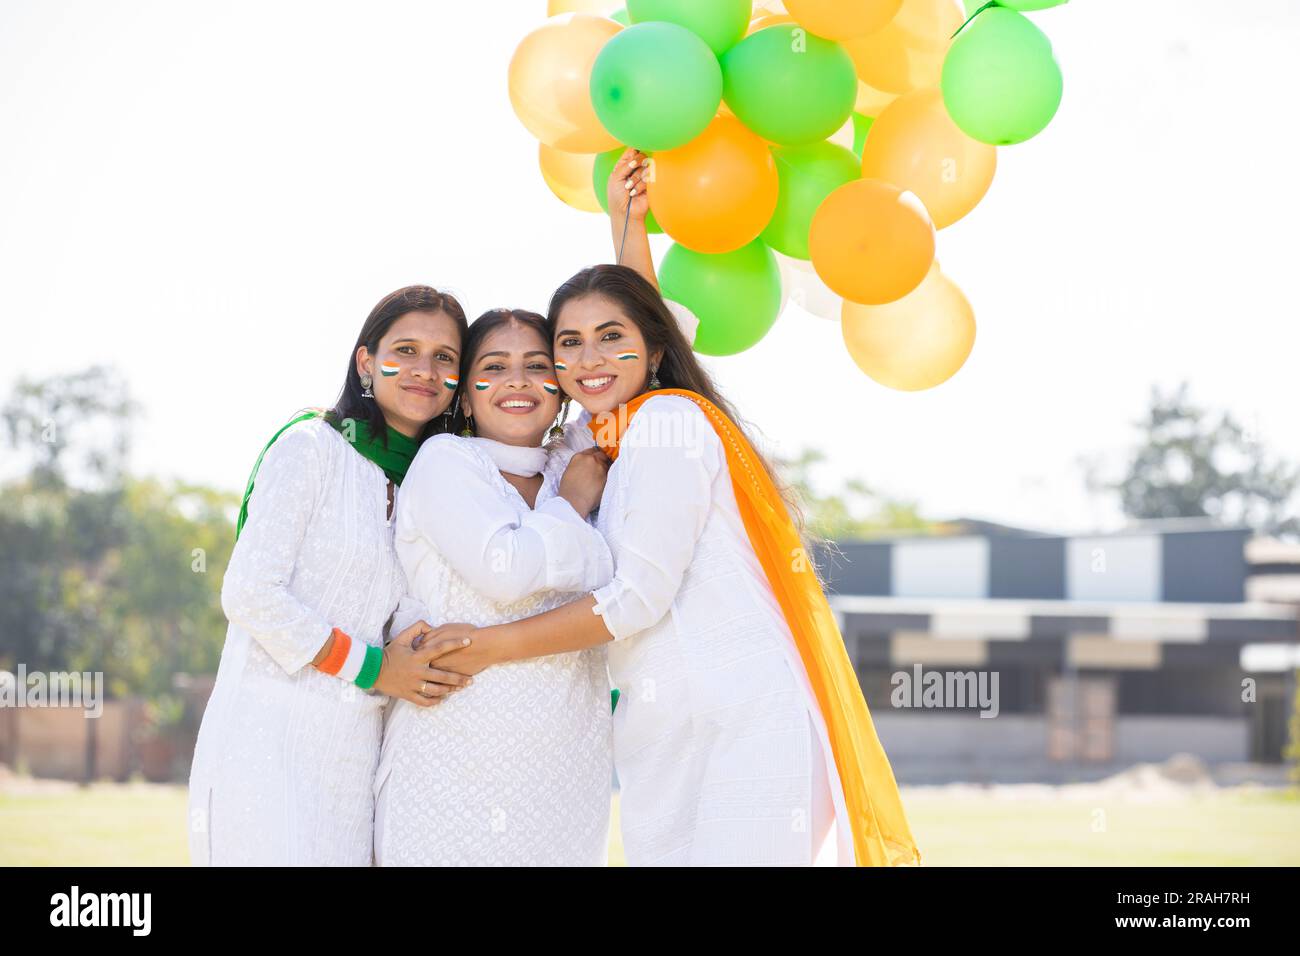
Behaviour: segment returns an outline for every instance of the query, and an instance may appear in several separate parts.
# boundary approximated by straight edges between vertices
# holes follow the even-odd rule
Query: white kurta
[[[852,862],[851,838],[825,726],[792,637],[740,518],[722,444],[698,405],[680,396],[659,396],[646,401],[629,423],[596,518],[614,554],[616,578],[595,592],[596,608],[615,640],[608,648],[609,673],[621,693],[614,719],[614,754],[619,784],[622,837],[628,865],[772,865]],[[572,448],[592,445],[585,412],[565,437]]]
[[[603,647],[492,666],[475,676],[473,683],[430,709],[395,700],[388,714],[377,782],[376,860],[382,865],[602,865],[606,862],[611,792],[610,689]],[[446,434],[427,440],[407,473],[397,517],[397,548],[414,594],[428,605],[430,624],[461,622],[481,627],[521,619],[569,602],[609,581],[614,566],[605,540],[557,494],[559,480],[572,453],[563,447],[551,454],[533,510],[503,476],[491,457],[473,442]]]
[[[230,622],[214,688],[202,720],[189,781],[190,848],[195,865],[370,865],[372,861],[373,781],[379,754],[384,696],[318,671],[310,664],[335,627],[369,644],[382,644],[384,626],[392,616],[393,635],[426,615],[420,604],[405,597],[405,579],[393,547],[393,531],[387,515],[387,477],[323,420],[295,423],[269,447],[257,474],[244,525],[223,580],[222,607]]]

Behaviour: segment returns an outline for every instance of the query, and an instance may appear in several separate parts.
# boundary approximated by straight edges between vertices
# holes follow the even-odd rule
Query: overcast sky
[[[66,2],[6,0],[0,6],[0,317],[10,343],[0,354],[0,393],[21,375],[47,379],[103,361],[120,367],[143,409],[134,463],[138,470],[240,490],[261,444],[299,406],[333,401],[359,324],[380,296],[419,281],[456,291],[471,316],[499,304],[543,310],[552,289],[580,267],[610,258],[606,222],[561,205],[538,176],[535,143],[514,116],[506,94],[506,65],[517,42],[545,19],[545,2]],[[1196,401],[1232,410],[1276,451],[1300,460],[1295,224],[1300,213],[1294,58],[1300,39],[1300,3],[1279,0],[1227,5],[1206,0],[1076,0],[1033,17],[1051,37],[1065,75],[1065,98],[1051,127],[1029,143],[1002,149],[992,189],[971,216],[939,234],[938,260],[974,304],[978,331],[971,358],[950,382],[922,394],[897,393],[865,378],[847,356],[836,325],[790,307],[764,341],[742,355],[708,361],[725,391],[783,454],[814,445],[830,455],[826,484],[854,474],[888,495],[916,500],[929,517],[971,516],[1061,531],[1114,525],[1118,512],[1087,497],[1077,456],[1101,452],[1118,467],[1152,387],[1190,380]]]

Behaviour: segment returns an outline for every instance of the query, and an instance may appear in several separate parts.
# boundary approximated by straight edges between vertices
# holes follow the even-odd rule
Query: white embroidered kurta
[[[430,709],[395,700],[387,716],[377,788],[376,861],[382,865],[602,865],[606,862],[611,792],[610,689],[603,647],[492,666],[474,677],[474,682]],[[397,517],[397,550],[410,581],[411,593],[427,604],[432,625],[459,622],[485,626],[529,617],[574,600],[611,579],[612,559],[602,536],[557,495],[558,483],[572,452],[560,447],[549,459],[533,510],[503,476],[491,457],[472,442],[448,434],[427,440],[407,473]]]
[[[256,477],[245,523],[223,580],[222,606],[230,622],[214,688],[202,720],[189,782],[190,852],[195,865],[368,865],[372,863],[373,781],[379,755],[384,697],[319,671],[310,664],[335,627],[370,644],[382,644],[384,627],[392,615],[392,635],[426,615],[420,603],[405,597],[405,579],[393,547],[393,530],[387,515],[387,477],[324,421],[314,420],[292,425],[268,448]]]
[[[629,422],[595,521],[613,550],[616,572],[611,583],[595,591],[596,608],[615,640],[608,648],[609,674],[621,694],[614,716],[614,743],[623,843],[628,865],[772,865],[852,862],[851,838],[825,726],[792,636],[740,518],[722,444],[698,405],[680,396],[662,396],[648,399]],[[571,448],[586,448],[593,444],[585,412],[565,436]]]

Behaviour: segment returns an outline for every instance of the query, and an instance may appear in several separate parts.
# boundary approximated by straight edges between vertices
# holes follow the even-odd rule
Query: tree
[[[839,492],[820,494],[814,489],[813,470],[827,460],[825,454],[815,449],[803,449],[796,458],[777,461],[776,466],[804,507],[806,529],[810,534],[823,539],[861,539],[902,531],[929,533],[935,530],[934,523],[922,518],[915,502],[897,501],[881,496],[860,479],[850,479]]]
[[[1300,520],[1290,502],[1300,484],[1300,468],[1271,456],[1256,436],[1249,433],[1227,412],[1212,413],[1191,402],[1186,381],[1171,394],[1162,394],[1157,385],[1152,389],[1150,407],[1144,420],[1135,423],[1144,436],[1120,482],[1094,481],[1093,485],[1118,493],[1124,513],[1133,518],[1211,517],[1227,524],[1243,524],[1261,533],[1279,536],[1300,536]]]

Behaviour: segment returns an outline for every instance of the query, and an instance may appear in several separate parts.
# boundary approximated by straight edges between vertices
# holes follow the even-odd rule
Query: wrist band
[[[356,640],[338,628],[333,628],[332,633],[333,642],[325,660],[318,666],[319,670],[355,684],[363,689],[370,689],[379,675],[383,658],[382,648]]]

